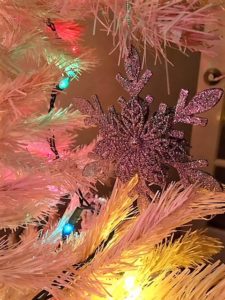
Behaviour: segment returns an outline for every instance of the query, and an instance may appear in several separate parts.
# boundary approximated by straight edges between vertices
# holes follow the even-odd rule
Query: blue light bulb
[[[62,90],[67,89],[69,87],[70,83],[70,78],[69,77],[65,77],[61,79],[58,85],[58,87]]]
[[[68,236],[75,230],[75,226],[72,224],[68,223],[66,224],[65,224],[62,231],[62,235],[64,236]]]

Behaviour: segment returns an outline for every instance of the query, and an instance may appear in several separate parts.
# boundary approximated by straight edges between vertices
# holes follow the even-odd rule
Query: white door
[[[223,140],[221,136],[223,124],[225,128],[225,115],[224,98],[211,110],[203,114],[202,115],[208,118],[208,124],[206,127],[194,126],[192,130],[191,145],[191,154],[194,158],[198,158],[207,159],[209,164],[205,170],[212,174],[216,175],[215,173],[218,169],[218,167],[224,169],[224,184],[225,182],[225,148],[224,146],[224,153],[219,157],[218,153],[223,150],[219,148]],[[211,80],[213,77],[212,73],[216,74],[215,77],[217,77],[216,70],[220,71],[221,75],[225,74],[225,9],[224,12],[221,12],[221,19],[224,23],[224,26],[221,26],[221,36],[223,36],[223,39],[217,43],[216,42],[213,50],[217,52],[217,55],[214,57],[210,57],[204,54],[201,55],[201,60],[200,65],[198,85],[198,91],[200,91],[212,87],[219,87],[225,89],[225,78],[220,80],[220,82],[214,85],[211,85],[203,78],[206,77]],[[224,136],[224,145],[225,143],[225,134]],[[213,69],[213,72],[209,71]]]

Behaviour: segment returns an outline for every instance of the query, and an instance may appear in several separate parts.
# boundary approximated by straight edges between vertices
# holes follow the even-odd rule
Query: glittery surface
[[[152,72],[148,70],[140,77],[140,63],[137,51],[132,46],[129,55],[125,62],[125,68],[127,79],[117,74],[117,79],[122,86],[130,95],[131,99],[127,101],[121,97],[118,99],[122,109],[120,114],[112,107],[105,114],[96,95],[91,102],[80,98],[77,103],[80,110],[91,117],[88,119],[89,123],[96,123],[99,127],[100,139],[96,144],[95,152],[100,158],[109,160],[115,164],[118,177],[123,181],[129,180],[137,172],[140,178],[146,185],[155,184],[162,187],[167,183],[169,170],[171,168],[176,169],[185,186],[189,184],[198,182],[204,187],[210,189],[221,190],[220,184],[210,175],[199,169],[207,165],[206,160],[193,160],[188,154],[188,145],[184,137],[184,133],[176,128],[176,123],[182,123],[206,126],[207,120],[195,115],[204,112],[212,108],[221,98],[223,94],[222,90],[217,88],[209,89],[199,93],[187,103],[188,91],[181,90],[177,105],[171,108],[163,103],[159,105],[158,111],[152,114],[149,109],[154,98],[147,96],[144,100],[139,97],[140,92],[149,80]]]
[[[207,119],[200,117],[196,117],[195,114],[203,113],[204,112],[209,110],[218,103],[218,102],[221,98],[223,94],[223,89],[213,88],[211,89],[207,89],[199,93],[186,105],[188,95],[188,91],[182,89],[180,93],[180,94],[176,108],[176,111],[174,121],[176,123],[182,122],[183,123],[197,125],[205,126],[207,123]]]

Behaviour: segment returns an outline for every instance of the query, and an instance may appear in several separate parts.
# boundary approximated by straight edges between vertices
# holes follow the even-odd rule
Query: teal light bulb
[[[65,238],[65,236],[69,236],[75,229],[75,226],[72,224],[69,223],[65,224],[62,231],[62,234]]]
[[[69,71],[66,71],[67,76],[71,78],[75,78],[76,77],[76,73],[72,70],[67,70]]]
[[[68,77],[64,77],[66,78],[62,78],[59,83],[58,87],[62,90],[67,89],[69,87],[70,83],[70,78]]]

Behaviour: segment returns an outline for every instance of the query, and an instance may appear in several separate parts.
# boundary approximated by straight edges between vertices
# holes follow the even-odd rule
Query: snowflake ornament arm
[[[174,121],[175,123],[179,123],[180,122],[188,124],[206,126],[208,120],[205,118],[200,117],[196,117],[195,114],[197,114],[205,112],[209,110],[213,107],[219,102],[223,95],[223,90],[219,88],[210,88],[212,89],[207,89],[199,93],[187,104],[188,91],[183,89],[181,90],[176,109]]]
[[[86,100],[80,99],[76,103],[81,112],[88,115],[90,120],[99,126],[100,138],[96,145],[94,152],[102,159],[108,159],[115,165],[117,176],[123,181],[129,180],[133,175],[137,173],[142,182],[148,186],[154,184],[162,188],[168,182],[169,168],[176,169],[181,180],[185,186],[197,182],[203,187],[216,190],[222,190],[221,185],[210,175],[200,170],[207,165],[207,161],[203,160],[193,160],[188,153],[189,146],[184,137],[184,133],[176,128],[177,123],[205,126],[207,123],[207,119],[195,115],[209,110],[218,103],[223,94],[223,90],[216,88],[208,89],[199,93],[187,103],[188,91],[182,89],[176,107],[169,107],[163,103],[160,104],[158,109],[155,113],[151,114],[150,109],[153,98],[149,95],[142,100],[139,95],[143,88],[149,80],[152,74],[150,70],[145,71],[140,77],[140,62],[138,54],[135,48],[131,47],[129,54],[125,62],[125,70],[127,78],[117,75],[117,79],[124,89],[129,93],[130,97],[128,101],[121,97],[118,99],[121,106],[121,114],[117,113],[115,109],[111,107],[108,112],[104,113],[101,107],[99,100],[95,97],[92,103]]]
[[[80,112],[88,116],[85,121],[86,121],[86,124],[90,126],[97,125],[104,117],[104,113],[102,109],[101,105],[97,96],[98,95],[94,95],[91,97],[91,101],[85,100],[87,99],[77,98],[75,99],[76,105]]]
[[[127,79],[123,77],[119,74],[117,74],[116,78],[117,80],[125,90],[129,93],[131,97],[137,97],[140,93],[143,88],[147,83],[152,75],[151,71],[147,69],[141,77],[139,80],[140,72],[140,62],[139,58],[138,53],[135,48],[131,46],[127,58],[124,63],[127,77]]]

